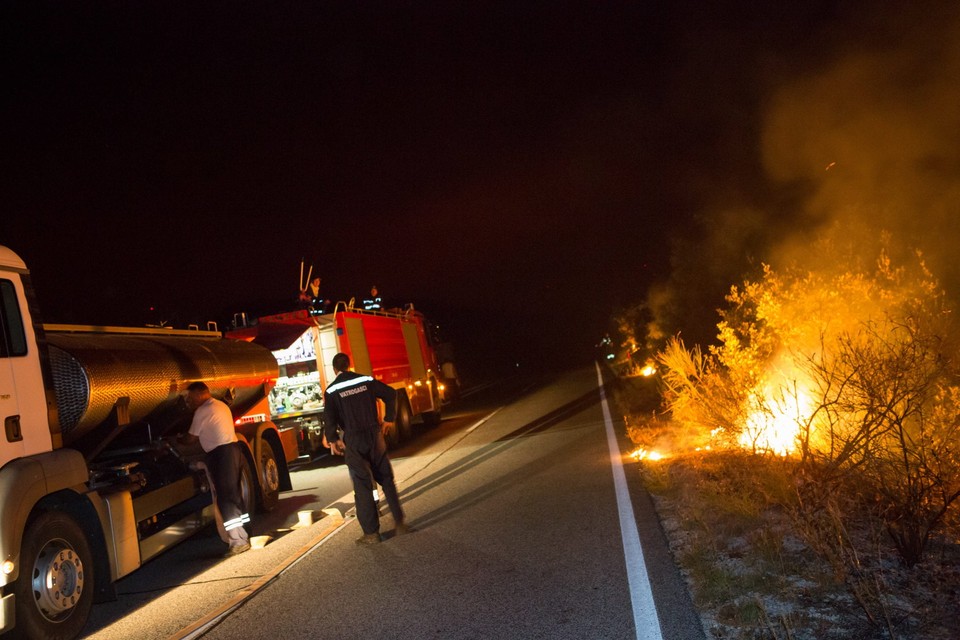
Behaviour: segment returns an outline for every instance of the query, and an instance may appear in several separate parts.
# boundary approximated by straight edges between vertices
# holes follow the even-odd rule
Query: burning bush
[[[705,353],[674,338],[658,356],[664,371],[664,400],[675,421],[712,433],[753,452],[797,457],[798,512],[817,519],[837,490],[855,487],[871,516],[883,523],[905,565],[919,563],[932,533],[955,515],[954,503],[960,495],[960,394],[956,327],[944,293],[919,256],[898,266],[882,251],[872,270],[859,269],[853,264],[832,274],[795,269],[779,272],[767,265],[759,278],[732,289],[719,326],[719,344]]]

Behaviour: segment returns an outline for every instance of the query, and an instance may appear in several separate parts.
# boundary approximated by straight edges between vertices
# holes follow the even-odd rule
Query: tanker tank
[[[188,422],[189,415],[181,398],[189,382],[200,380],[209,386],[214,397],[228,401],[236,418],[263,398],[278,376],[278,364],[268,349],[246,342],[221,338],[216,333],[191,331],[124,333],[75,331],[63,325],[47,329],[46,336],[61,433],[65,445],[89,449],[117,428],[113,407],[121,397],[128,398],[129,425],[148,425],[151,438],[176,430]]]

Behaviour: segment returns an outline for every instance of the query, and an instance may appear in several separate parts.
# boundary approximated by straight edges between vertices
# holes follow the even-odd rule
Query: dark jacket
[[[344,439],[347,444],[363,441],[369,441],[371,435],[379,432],[380,426],[376,401],[379,397],[385,404],[384,421],[394,423],[397,406],[397,393],[392,387],[369,376],[351,372],[341,372],[327,388],[324,395],[325,403],[324,413],[325,433],[328,443],[340,439],[336,429],[341,428],[344,433]]]

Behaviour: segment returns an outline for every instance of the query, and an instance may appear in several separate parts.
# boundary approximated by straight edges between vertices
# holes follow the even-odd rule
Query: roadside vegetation
[[[616,394],[647,485],[710,638],[960,638],[960,342],[960,333],[947,297],[918,254],[896,261],[883,249],[869,266],[838,255],[830,272],[764,268],[760,274],[731,290],[718,327],[718,344],[702,349],[671,338],[655,357],[657,376],[623,376]]]

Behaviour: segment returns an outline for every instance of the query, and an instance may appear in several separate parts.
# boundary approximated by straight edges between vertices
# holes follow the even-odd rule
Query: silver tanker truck
[[[222,338],[218,332],[140,328],[128,329],[39,324],[27,266],[13,251],[0,245],[0,416],[5,428],[0,443],[0,633],[29,638],[66,639],[79,636],[94,602],[114,599],[114,582],[214,520],[207,475],[172,445],[174,436],[188,428],[190,417],[181,397],[186,386],[193,380],[206,381],[214,396],[227,401],[235,415],[239,439],[245,444],[244,493],[249,508],[272,509],[280,491],[291,488],[287,461],[297,457],[297,441],[280,433],[270,420],[266,398],[278,375],[278,365],[270,351],[254,344]]]

